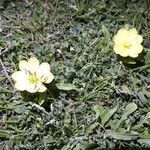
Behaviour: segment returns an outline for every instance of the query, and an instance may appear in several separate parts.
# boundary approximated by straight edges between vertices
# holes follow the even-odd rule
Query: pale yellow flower
[[[135,28],[129,29],[121,28],[123,29],[120,29],[116,35],[115,35],[113,39],[114,43],[114,49],[115,53],[121,55],[122,57],[126,57],[129,56],[134,58],[138,56],[142,51],[143,50],[143,46],[141,44],[143,40],[142,36],[138,34],[136,29]]]
[[[43,92],[46,91],[46,88],[44,84],[42,83],[50,83],[54,78],[53,74],[50,71],[50,66],[49,64],[45,62],[40,64],[38,60],[34,57],[32,57],[27,61],[23,60],[19,62],[19,67],[20,71],[18,71],[12,74],[12,77],[15,82],[15,88],[20,91],[24,91],[25,90],[31,93],[39,92]]]

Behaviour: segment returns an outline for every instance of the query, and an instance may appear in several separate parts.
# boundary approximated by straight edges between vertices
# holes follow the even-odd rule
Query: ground
[[[0,146],[2,150],[13,149],[18,150],[22,149],[51,150],[59,149],[66,150],[80,150],[117,149],[149,149],[150,145],[150,101],[150,50],[149,46],[150,40],[150,0],[84,0],[55,0],[50,2],[36,1],[11,1],[3,0],[0,4],[0,82]],[[48,62],[55,77],[54,81],[47,86],[48,91],[44,93],[30,94],[26,92],[17,91],[13,86],[14,82],[11,77],[12,73],[18,70],[18,65],[19,61],[28,59],[33,55],[41,62]],[[128,58],[122,58],[113,52],[113,37],[119,29],[124,27],[135,28],[144,39],[142,44],[144,49],[138,58],[134,59]],[[56,86],[59,83],[63,84],[61,88]]]

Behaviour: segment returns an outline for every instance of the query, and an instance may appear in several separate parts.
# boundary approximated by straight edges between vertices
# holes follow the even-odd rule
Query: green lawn
[[[56,0],[46,3],[39,1],[29,0],[25,2],[10,2],[7,0],[1,0],[0,3],[0,99],[0,149],[5,150],[81,150],[120,149],[137,149],[141,150],[150,148],[150,44],[150,0],[64,0]],[[28,60],[31,56],[35,56],[41,62],[48,62],[51,67],[51,71],[56,78],[47,86],[48,92],[33,94],[18,91],[13,87],[14,83],[10,75],[18,70],[18,64],[20,60]],[[119,57],[113,50],[113,38],[119,29],[124,27],[136,28],[139,34],[143,36],[143,52],[135,59]]]

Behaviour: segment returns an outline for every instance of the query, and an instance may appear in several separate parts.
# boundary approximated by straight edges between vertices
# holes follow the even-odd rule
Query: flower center
[[[32,74],[28,76],[28,81],[32,84],[34,84],[38,82],[39,80],[39,79],[36,74]]]
[[[131,43],[127,41],[128,42],[125,42],[123,46],[125,47],[123,48],[129,49],[131,47]]]

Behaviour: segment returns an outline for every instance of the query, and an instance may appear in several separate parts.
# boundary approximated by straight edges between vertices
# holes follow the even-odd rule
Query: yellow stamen
[[[36,83],[40,80],[39,79],[36,74],[32,74],[28,76],[28,81],[32,84]]]
[[[129,49],[131,47],[131,43],[127,41],[128,42],[125,42],[123,46],[125,47],[123,48]]]

